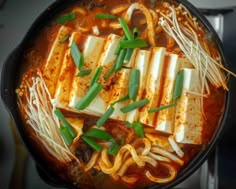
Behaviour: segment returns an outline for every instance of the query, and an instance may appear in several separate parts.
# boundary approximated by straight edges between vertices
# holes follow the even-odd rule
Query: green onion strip
[[[126,36],[128,40],[132,40],[133,38],[133,36],[125,20],[125,19],[122,18],[118,18],[119,21]]]
[[[116,143],[112,143],[110,147],[108,148],[107,152],[110,156],[111,155],[115,156],[118,152],[121,146],[122,145],[120,145]]]
[[[76,75],[79,77],[82,77],[90,74],[92,70],[90,69],[83,70],[84,64],[84,58],[78,47],[75,42],[76,41],[72,41],[71,48],[71,55],[79,71],[80,72]]]
[[[124,60],[124,64],[128,64],[132,56],[134,49],[130,48],[127,48],[127,50]]]
[[[115,110],[113,106],[110,106],[108,109],[103,115],[97,122],[96,124],[99,128],[100,127],[107,121],[114,111]]]
[[[70,133],[73,139],[74,138],[76,137],[76,134],[73,128],[72,127],[65,118],[61,111],[58,109],[57,108],[54,112],[54,113],[58,118],[61,122],[64,127],[67,128]]]
[[[58,42],[62,44],[63,43],[69,39],[71,35],[69,34],[67,34]]]
[[[175,83],[173,95],[173,100],[176,100],[181,96],[182,92],[184,77],[184,70],[182,70],[178,72]]]
[[[124,61],[126,53],[127,50],[125,49],[121,49],[120,53],[117,58],[115,64],[115,70],[116,72],[120,70],[122,68]]]
[[[99,152],[104,148],[99,144],[97,143],[89,137],[85,136],[82,136],[82,139],[95,150]]]
[[[133,35],[134,39],[137,39],[139,35],[139,32],[137,27],[136,26],[133,30]]]
[[[133,128],[137,136],[144,138],[145,136],[143,129],[143,127],[141,123],[139,122],[135,122],[131,123],[127,121],[125,123],[128,127]]]
[[[156,108],[155,108],[148,110],[148,113],[153,113],[166,109],[170,108],[176,105],[175,103],[171,104],[168,105],[164,106],[163,106]]]
[[[103,88],[103,85],[99,84],[100,83],[95,83],[88,91],[85,95],[78,103],[75,108],[79,110],[83,110],[90,104]]]
[[[115,51],[115,55],[119,55],[119,54],[121,50],[121,48],[120,43],[119,43]],[[128,39],[127,38],[126,36],[123,36],[120,41],[124,41]]]
[[[137,135],[138,136],[142,138],[144,138],[145,137],[142,125],[140,122],[135,122],[131,125],[133,125],[135,132]]]
[[[95,18],[100,19],[117,19],[117,16],[106,14],[97,14],[96,13]]]
[[[102,72],[103,67],[101,66],[99,66],[96,70],[90,82],[90,84],[89,88],[91,88],[94,84],[95,83],[97,82]]]
[[[109,141],[114,141],[114,140],[110,134],[100,129],[94,128],[89,129],[87,132],[86,131],[83,135],[85,136],[98,139]]]
[[[109,78],[112,73],[114,72],[116,64],[113,64],[111,68],[109,70],[104,77],[105,80]]]
[[[88,75],[93,71],[90,69],[86,69],[88,70],[80,70],[78,74],[77,73],[77,77],[83,77]]]
[[[129,106],[126,106],[120,109],[123,113],[127,113],[143,106],[149,103],[149,100],[147,99],[143,99],[139,101],[138,101],[128,105]]]
[[[84,65],[84,60],[83,56],[75,42],[76,41],[72,41],[71,48],[71,55],[76,65],[79,70],[83,70],[82,69]]]
[[[135,101],[136,99],[139,87],[140,79],[140,71],[138,69],[134,68],[131,70],[131,74],[129,82],[129,98]]]
[[[75,19],[77,15],[75,14],[77,13],[69,13],[71,14],[64,15],[56,19],[56,23],[59,24],[66,23],[67,22]]]
[[[115,104],[129,99],[129,96],[127,95],[123,97],[122,97],[119,99],[111,103],[111,106],[114,106]]]
[[[148,45],[145,40],[141,39],[131,39],[133,40],[121,41],[120,44],[121,48],[140,48],[147,47]]]
[[[72,141],[73,143],[73,138],[70,133],[68,129],[66,127],[60,126],[60,127],[59,131],[64,141],[67,146],[71,145]]]

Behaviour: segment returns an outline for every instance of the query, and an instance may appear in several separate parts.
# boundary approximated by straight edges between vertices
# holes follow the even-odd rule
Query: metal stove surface
[[[34,20],[48,5],[52,3],[52,0],[17,0],[7,0],[3,7],[0,4],[0,71],[2,68],[2,64],[10,52],[19,44],[28,28]],[[0,158],[0,176],[1,180],[0,184],[0,188],[4,189],[8,187],[14,162],[17,158],[14,153],[14,143],[9,124],[9,117],[5,109],[1,100],[0,101],[0,121],[1,128],[0,137],[0,148],[2,151]],[[210,160],[206,161],[201,168],[185,181],[174,188],[181,189],[215,189],[219,188],[218,175],[218,168],[214,165],[218,165],[218,157],[216,154],[220,151],[217,150]],[[41,189],[39,188],[50,189],[54,188],[44,183],[38,175],[33,160],[29,157],[25,168],[24,189]],[[224,22],[225,24],[224,16],[220,14],[207,16],[218,33],[221,39],[224,39]],[[231,59],[236,60],[234,53],[230,52]],[[211,170],[213,166],[214,171]]]

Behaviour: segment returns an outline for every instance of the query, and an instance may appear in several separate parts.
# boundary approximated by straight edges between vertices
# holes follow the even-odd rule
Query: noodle
[[[155,153],[157,153],[164,156],[165,157],[166,157],[181,165],[185,164],[184,163],[184,161],[178,158],[178,157],[167,151],[158,147],[152,147],[151,151]]]
[[[149,41],[152,46],[156,46],[155,38],[154,25],[152,16],[148,9],[143,5],[139,3],[133,3],[128,9],[125,16],[125,20],[129,23],[134,10],[137,9],[141,10],[145,16],[147,20],[147,29]]]
[[[172,166],[168,164],[164,163],[160,163],[164,166],[169,169],[169,175],[170,173],[169,177],[163,178],[159,178],[154,176],[149,172],[151,171],[146,171],[145,175],[146,175],[147,178],[154,182],[159,183],[167,183],[173,180],[173,178],[175,178],[177,174],[177,173],[176,169]]]
[[[86,172],[93,168],[95,164],[96,163],[98,158],[100,154],[99,152],[94,152],[90,160],[86,166],[85,165],[85,170]]]

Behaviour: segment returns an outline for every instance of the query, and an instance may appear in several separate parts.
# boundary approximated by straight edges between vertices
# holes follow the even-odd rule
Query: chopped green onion
[[[126,120],[125,125],[126,125],[131,128],[133,128],[133,127],[132,123],[131,123],[127,121]]]
[[[121,48],[138,48],[147,47],[148,45],[145,40],[141,39],[131,39],[133,40],[121,41],[120,44]]]
[[[94,85],[93,84],[97,82],[101,74],[102,70],[103,67],[101,66],[99,66],[96,70],[90,82],[90,84],[89,88],[92,88],[90,87]]]
[[[173,100],[176,100],[177,99],[181,96],[182,92],[184,77],[184,70],[180,70],[182,71],[178,72],[175,83],[173,95]]]
[[[132,68],[129,82],[129,98],[135,101],[136,99],[139,87],[140,79],[140,71],[138,69],[134,68]]]
[[[129,106],[126,106],[120,109],[123,113],[126,113],[141,107],[149,103],[149,100],[147,99],[143,99],[139,101],[138,101],[128,105]]]
[[[69,13],[71,14],[64,15],[58,18],[57,18],[56,22],[57,24],[61,24],[75,19],[76,17],[76,13]]]
[[[137,134],[137,136],[144,138],[145,137],[142,125],[140,122],[136,122],[132,123],[134,129],[136,134]]]
[[[108,141],[114,141],[114,140],[110,134],[100,129],[94,128],[89,129],[87,132],[86,131],[83,135],[85,136],[94,138]]]
[[[105,80],[109,78],[112,73],[114,72],[115,68],[115,64],[113,64],[109,71],[108,71],[104,77]]]
[[[70,133],[73,139],[74,138],[76,137],[76,134],[73,128],[72,127],[65,118],[61,111],[58,109],[57,108],[54,112],[54,113],[62,123],[63,126],[67,128]]]
[[[121,48],[120,43],[119,43],[115,51],[115,55],[119,55]],[[127,38],[126,36],[123,36],[120,41],[124,41],[128,39]]]
[[[114,142],[114,144],[113,142],[109,148],[108,148],[107,152],[110,156],[111,155],[115,156],[118,152],[121,146],[118,144]]]
[[[76,41],[72,41],[71,48],[71,55],[76,65],[79,70],[83,70],[82,69],[84,65],[84,60],[83,56],[80,51],[78,47],[75,42]]]
[[[88,70],[80,70],[78,74],[77,73],[77,77],[82,77],[86,76],[90,74],[92,70],[90,69],[86,69]]]
[[[111,103],[111,106],[114,106],[115,104],[129,99],[129,96],[127,95],[123,97],[122,97],[119,99]]]
[[[175,103],[171,104],[168,105],[164,106],[163,106],[156,108],[155,108],[148,110],[148,113],[154,113],[168,108],[172,107],[176,105]]]
[[[107,121],[114,111],[115,110],[113,106],[110,106],[108,109],[103,115],[97,122],[96,124],[99,128],[100,127]]]
[[[95,142],[95,141],[90,138],[86,136],[82,136],[82,139],[95,150],[99,152],[104,148],[99,144]]]
[[[130,60],[132,56],[134,49],[130,48],[128,48],[124,59],[124,64],[127,64]]]
[[[136,26],[133,30],[133,35],[134,39],[137,39],[139,35],[139,32],[137,27]]]
[[[116,72],[120,70],[122,68],[124,61],[126,53],[126,49],[121,49],[120,53],[117,58],[115,64],[115,70]]]
[[[102,19],[117,19],[117,16],[106,14],[97,14],[96,13],[95,18]]]
[[[133,38],[133,37],[132,33],[131,33],[129,28],[126,22],[123,18],[118,18],[119,21],[126,36],[128,40],[132,40]]]
[[[140,122],[135,122],[131,123],[127,121],[125,123],[128,127],[133,128],[134,128],[134,130],[137,135],[138,136],[143,138],[144,137],[144,133],[142,125]]]
[[[66,127],[60,126],[59,131],[64,141],[67,146],[71,145],[72,141],[73,143],[73,138],[70,133],[68,129]]]
[[[104,86],[98,83],[95,83],[88,91],[85,95],[78,103],[75,108],[79,110],[84,110],[94,99],[99,93],[102,89],[103,87]]]
[[[66,35],[58,42],[62,44],[63,43],[69,39],[71,35],[69,34]]]

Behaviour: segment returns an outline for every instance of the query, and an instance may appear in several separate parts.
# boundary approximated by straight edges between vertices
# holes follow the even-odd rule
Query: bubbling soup
[[[157,184],[166,184],[174,180],[182,169],[188,164],[195,155],[207,146],[216,130],[224,109],[224,100],[225,94],[228,90],[226,78],[226,73],[233,74],[223,66],[221,56],[212,36],[204,27],[189,11],[186,7],[172,0],[161,1],[145,0],[82,0],[74,3],[47,23],[27,49],[22,60],[23,64],[20,71],[21,79],[16,90],[19,110],[29,137],[49,166],[57,174],[77,187],[106,189],[111,188],[143,188]]]

